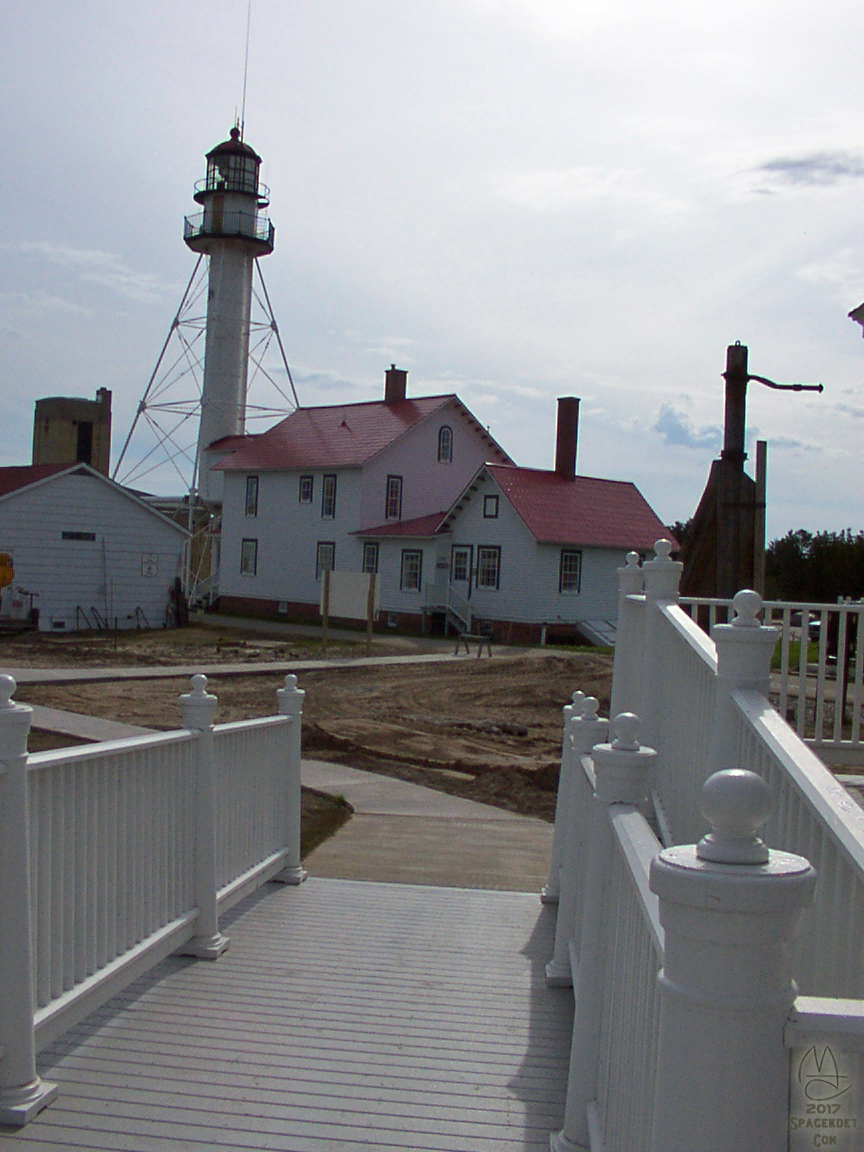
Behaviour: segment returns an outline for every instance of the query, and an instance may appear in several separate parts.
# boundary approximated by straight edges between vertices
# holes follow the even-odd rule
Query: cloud
[[[102,286],[117,294],[141,303],[162,302],[167,287],[150,274],[133,272],[116,254],[94,249],[77,249],[44,241],[22,243],[17,249],[22,252],[40,255],[54,265],[71,270],[80,280]]]
[[[842,415],[858,420],[864,419],[864,408],[844,403],[840,403],[833,406],[834,411]]]
[[[856,179],[864,177],[864,157],[855,153],[840,151],[830,152],[826,151],[806,154],[796,157],[778,157],[763,163],[754,170],[758,173],[767,176],[780,184],[798,186],[829,186],[846,179]]]
[[[671,404],[665,404],[661,408],[654,426],[654,431],[659,432],[666,444],[701,449],[719,450],[722,444],[722,431],[719,426],[711,425],[695,428],[687,414],[674,408]]]
[[[606,203],[610,201],[644,207],[658,212],[680,214],[690,210],[688,203],[681,197],[653,189],[646,182],[645,174],[636,169],[589,166],[575,166],[562,169],[546,169],[501,174],[494,181],[493,191],[501,199],[542,212],[557,212],[587,201]]]

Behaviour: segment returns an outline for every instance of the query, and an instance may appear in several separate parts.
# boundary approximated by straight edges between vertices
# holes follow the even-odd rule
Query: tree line
[[[784,537],[772,541],[766,548],[765,569],[765,599],[828,603],[836,603],[839,598],[864,599],[864,531],[854,532],[848,528],[837,532],[825,531],[814,533],[801,529],[789,531]],[[678,542],[685,547],[692,520],[678,521],[670,527]]]
[[[766,550],[765,574],[767,599],[776,599],[834,603],[840,598],[864,599],[864,532],[847,529],[837,532],[819,532],[814,534],[799,528],[771,542]]]

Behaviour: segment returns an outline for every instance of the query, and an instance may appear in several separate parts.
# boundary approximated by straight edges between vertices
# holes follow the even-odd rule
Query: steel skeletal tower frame
[[[258,180],[261,159],[244,140],[236,126],[228,139],[207,153],[206,177],[195,185],[194,197],[203,211],[184,219],[184,240],[198,258],[112,474],[114,479],[124,483],[138,482],[168,462],[189,495],[158,502],[177,517],[182,513],[195,536],[208,538],[190,546],[184,582],[189,597],[213,593],[218,567],[218,533],[221,504],[221,474],[212,472],[209,466],[220,458],[219,442],[246,432],[247,413],[259,418],[279,416],[300,406],[258,259],[273,252],[275,229],[266,214],[270,190]],[[122,473],[137,426],[143,420],[155,434],[155,444]],[[253,407],[248,401],[249,388],[260,375],[266,379],[286,405]],[[290,397],[263,365],[263,358],[275,337],[290,389]],[[194,395],[179,395],[192,382]],[[194,444],[188,435],[198,421]]]

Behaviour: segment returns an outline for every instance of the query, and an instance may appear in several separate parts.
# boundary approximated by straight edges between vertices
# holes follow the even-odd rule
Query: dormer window
[[[443,463],[452,463],[453,437],[452,429],[449,425],[444,425],[439,429],[438,438],[438,444],[437,461]]]

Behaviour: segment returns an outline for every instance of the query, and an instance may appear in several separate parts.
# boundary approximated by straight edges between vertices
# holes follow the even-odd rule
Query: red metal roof
[[[402,400],[391,404],[379,401],[298,409],[267,432],[248,438],[233,454],[214,467],[224,470],[280,470],[310,468],[358,467],[365,463],[422,421],[454,402],[482,436],[488,440],[491,457],[503,461],[510,459],[454,394]],[[216,446],[220,448],[227,446],[221,440]]]
[[[4,496],[58,473],[66,471],[75,466],[68,464],[43,464],[37,465],[0,467],[0,496]]]
[[[565,545],[569,544],[603,548],[651,549],[657,539],[670,536],[668,531],[633,483],[579,476],[569,481],[554,472],[510,466],[488,465],[488,471],[538,542]]]
[[[398,537],[433,537],[437,529],[441,524],[446,514],[443,510],[442,511],[403,521],[389,521],[381,525],[356,531],[352,535],[360,536],[381,537],[393,536]]]

